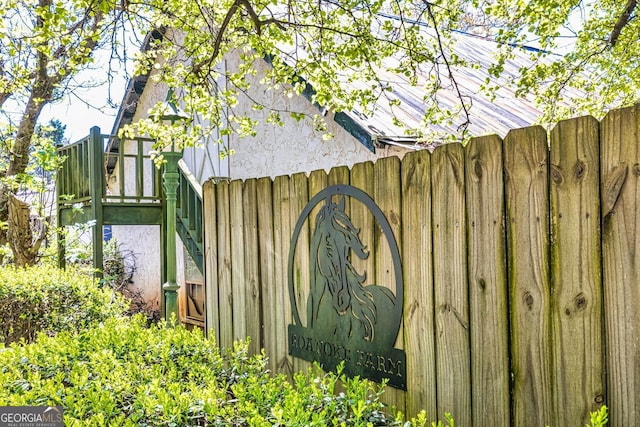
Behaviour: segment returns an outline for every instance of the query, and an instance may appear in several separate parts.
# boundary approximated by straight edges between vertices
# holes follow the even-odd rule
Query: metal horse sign
[[[288,283],[294,322],[288,329],[289,355],[309,361],[318,361],[324,369],[331,370],[344,361],[344,371],[347,375],[364,377],[376,381],[388,380],[388,384],[399,389],[406,389],[406,356],[403,350],[394,348],[402,320],[403,302],[403,285],[401,263],[397,244],[388,221],[381,210],[367,194],[357,188],[346,185],[336,185],[327,188],[315,195],[302,211],[293,232],[288,269]],[[345,198],[354,198],[370,210],[386,239],[393,261],[395,281],[389,284],[367,284],[367,271],[357,271],[352,261],[353,255],[363,260],[369,257],[366,243],[361,240],[358,228],[352,222],[345,209]],[[294,276],[294,261],[299,234],[311,212],[319,203],[323,203],[316,214],[310,241],[309,255],[310,269],[308,295],[305,306],[306,314],[304,323],[296,299]]]

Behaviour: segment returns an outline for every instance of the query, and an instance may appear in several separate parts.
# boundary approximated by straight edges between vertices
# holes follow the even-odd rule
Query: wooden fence
[[[230,346],[234,339],[252,337],[252,352],[264,348],[273,371],[290,373],[309,364],[287,355],[287,325],[293,322],[287,286],[287,263],[293,228],[309,198],[331,184],[349,184],[369,194],[386,215],[401,251],[404,281],[404,319],[396,346],[405,349],[407,360],[407,392],[388,388],[387,400],[409,415],[425,409],[432,418],[451,411],[459,426],[585,426],[589,413],[604,404],[610,406],[610,426],[640,426],[640,107],[612,111],[600,123],[590,116],[561,122],[549,134],[539,126],[511,131],[504,140],[493,136],[475,139],[465,146],[454,144],[408,154],[402,160],[391,158],[330,170],[280,177],[205,184],[204,197],[207,324],[222,346]],[[365,242],[372,242],[367,270],[369,283],[383,283],[393,268],[380,240],[380,231],[362,207],[352,203],[350,214]],[[296,278],[302,282],[309,280],[309,262],[300,257]],[[297,248],[309,245],[309,227],[301,233]]]

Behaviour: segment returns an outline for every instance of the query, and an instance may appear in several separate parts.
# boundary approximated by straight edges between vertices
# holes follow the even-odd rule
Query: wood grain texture
[[[350,171],[348,167],[344,166],[335,167],[330,170],[328,175],[327,186],[342,184],[349,185],[350,183]]]
[[[260,354],[262,346],[261,308],[259,255],[258,232],[258,224],[257,183],[255,179],[249,179],[244,182],[242,198],[243,209],[244,239],[244,274],[245,310],[244,316],[246,320],[246,333],[250,340],[249,348],[250,354]]]
[[[355,165],[351,171],[343,167],[290,177],[204,185],[204,215],[207,324],[223,347],[230,346],[241,315],[248,335],[259,334],[273,372],[290,373],[308,366],[288,356],[287,327],[292,321],[288,282],[288,260],[293,228],[300,212],[310,198],[331,184],[350,184],[370,195],[389,221],[401,252],[405,290],[404,317],[396,347],[403,348],[407,355],[408,394],[388,387],[383,401],[412,416],[424,408],[432,419],[451,411],[458,425],[583,426],[589,411],[607,403],[612,427],[640,425],[640,254],[640,140],[640,106],[611,112],[600,124],[588,117],[562,122],[553,130],[550,146],[543,128],[535,127],[511,131],[502,144],[498,137],[477,138],[464,147],[452,143],[429,152],[408,153],[402,161],[390,158]],[[366,283],[394,287],[393,263],[386,239],[369,209],[352,197],[345,207],[370,255],[365,261],[353,260],[356,270],[367,272]],[[297,249],[295,272],[297,305],[305,306],[309,270],[308,247],[319,205],[311,212]],[[238,256],[242,259],[244,272],[236,273]],[[232,298],[243,292],[244,302]]]
[[[231,348],[233,344],[233,296],[231,262],[232,253],[231,242],[230,209],[230,194],[229,190],[230,184],[227,182],[222,182],[217,185],[216,197],[217,213],[217,235],[218,239],[217,243],[218,251],[218,287],[220,322],[220,332],[219,345],[224,348]]]
[[[317,170],[310,173],[308,180],[308,191],[309,199],[313,198],[317,194],[328,186],[328,174],[323,170]],[[309,230],[311,234],[315,227],[315,221],[316,217],[322,206],[322,203],[318,203],[311,211],[309,215]],[[303,324],[305,321],[303,319]]]
[[[475,426],[507,426],[510,421],[509,376],[509,358],[508,289],[506,258],[502,140],[495,135],[471,140],[465,148],[465,176],[468,236],[468,266],[471,354],[472,417]]]
[[[610,409],[610,426],[615,427],[640,425],[640,335],[640,220],[638,216],[640,209],[640,111],[636,106],[610,112],[601,122],[601,186],[602,208],[602,245],[606,339],[608,405]]]
[[[298,235],[297,242],[290,242],[296,245],[294,259],[293,268],[294,288],[296,304],[298,311],[306,312],[306,305],[310,290],[310,246],[309,223],[312,219],[308,217]],[[292,233],[302,212],[309,200],[308,179],[304,173],[293,174],[290,180],[290,228]],[[298,372],[307,370],[313,365],[309,362],[298,358],[293,358],[294,367],[294,371]]]
[[[219,299],[218,294],[218,265],[217,232],[216,187],[213,181],[206,181],[203,185],[203,194],[204,252],[205,272],[204,276],[205,280],[205,301],[206,310],[205,331],[209,337],[213,334],[217,343],[220,339]]]
[[[354,198],[351,198],[350,209],[350,217],[354,225],[359,228],[359,236],[363,244],[365,245],[369,255],[365,260],[358,257],[351,257],[352,264],[357,272],[365,272],[366,276],[365,283],[369,284],[376,283],[375,268],[375,240],[374,236],[375,222],[373,214],[364,204]],[[374,166],[372,162],[361,163],[356,164],[351,171],[350,180],[352,186],[361,190],[373,198],[374,191]]]
[[[400,160],[396,157],[381,158],[374,164],[374,190],[373,199],[386,217],[399,248],[402,248],[401,231],[401,218],[402,211],[400,172]],[[376,225],[374,236],[376,250],[375,257],[376,285],[388,287],[395,293],[395,276],[397,272],[394,269],[392,258],[388,242],[388,237],[383,234],[379,224]],[[405,392],[388,386],[382,400],[389,405],[404,413],[406,409]],[[400,349],[404,349],[404,341],[403,326],[401,322],[399,333],[395,347]]]
[[[268,178],[262,178],[257,181],[256,189],[257,198],[258,238],[261,306],[262,317],[261,324],[263,341],[261,345],[268,360],[268,367],[271,372],[276,372],[277,353],[275,344],[277,340],[277,325],[276,314],[278,310],[276,298],[276,289],[277,285],[275,273],[274,223],[272,181]]]
[[[288,353],[288,326],[292,321],[291,308],[288,287],[288,261],[292,229],[290,223],[290,178],[286,176],[278,176],[274,181],[273,190],[274,224],[275,282],[275,288],[276,311],[275,315],[276,323],[276,372],[284,374],[291,378],[293,373],[293,359]]]
[[[540,126],[511,131],[506,137],[504,143],[504,156],[506,183],[507,227],[511,322],[511,349],[513,377],[513,420],[516,426],[543,426],[553,424],[552,369],[550,307],[549,252],[548,153],[546,133]]]
[[[431,184],[430,153],[426,150],[416,152],[407,154],[402,161],[402,249],[401,254],[403,265],[405,290],[404,301],[404,344],[407,360],[407,379],[406,410],[408,418],[415,416],[424,409],[431,418],[437,414],[436,396],[435,341],[433,279],[431,204]]]
[[[433,153],[431,159],[432,207],[433,220],[434,291],[436,338],[436,365],[438,416],[444,419],[444,412],[455,414],[456,425],[472,426],[471,411],[471,390],[469,316],[469,307],[466,264],[467,250],[466,237],[464,165],[464,147],[459,144],[447,144],[437,148]]]
[[[604,378],[604,349],[602,320],[602,280],[600,251],[599,194],[599,123],[591,116],[558,123],[551,133],[550,171],[551,221],[551,278],[553,286],[552,316],[555,399],[556,405],[555,424],[569,426],[583,426],[589,423],[589,413],[597,409],[604,400],[605,387]]]
[[[230,182],[229,190],[230,228],[231,234],[230,238],[231,246],[231,280],[232,286],[233,334],[234,341],[241,340],[245,340],[247,336],[247,324],[246,320],[247,308],[246,300],[247,294],[245,287],[246,281],[244,259],[245,248],[244,243],[244,222],[243,213],[244,209],[243,200],[243,183],[239,180],[235,180]]]
[[[309,175],[308,184],[308,192],[309,198],[312,198],[327,187],[328,177],[327,173],[323,170],[316,170]],[[323,205],[323,201],[314,206],[309,215],[308,220],[308,227],[310,235],[311,236],[315,228],[316,222],[316,217]],[[301,321],[303,325],[307,326],[308,301],[304,301],[302,306],[300,312],[305,314],[304,317],[301,313]],[[308,249],[306,256],[310,257]],[[310,269],[309,271],[309,281],[310,279]],[[310,248],[310,243],[308,243],[308,244]]]

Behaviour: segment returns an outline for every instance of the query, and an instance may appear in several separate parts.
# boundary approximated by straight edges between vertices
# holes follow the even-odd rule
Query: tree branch
[[[262,27],[268,25],[273,24],[277,25],[280,29],[285,30],[285,28],[280,22],[280,21],[274,18],[269,19],[261,20],[248,0],[238,0],[237,3],[243,6],[251,18],[254,26],[259,36],[260,35]]]
[[[617,21],[612,31],[608,41],[611,47],[615,47],[616,44],[621,33],[624,28],[630,21],[632,17],[633,12],[637,6],[637,0],[628,0],[627,4],[624,11],[620,16]]]
[[[469,110],[464,100],[464,97],[461,92],[458,84],[453,74],[452,68],[446,56],[442,40],[437,24],[436,19],[431,7],[431,2],[424,0],[424,4],[426,5],[426,9],[433,26],[441,56],[446,66],[449,77],[453,84],[465,116],[465,122],[458,126],[458,131],[465,132],[470,123],[470,115]]]
[[[220,25],[214,40],[214,48],[212,56],[212,60],[218,56],[222,42],[222,40],[227,28],[229,25],[239,6],[240,0],[236,0],[231,6],[227,12],[223,21]]]

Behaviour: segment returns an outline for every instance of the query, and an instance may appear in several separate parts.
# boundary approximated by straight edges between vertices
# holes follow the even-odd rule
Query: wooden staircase
[[[204,273],[203,249],[202,190],[200,185],[192,174],[189,172],[184,164],[180,161],[179,166],[180,177],[178,190],[176,211],[177,217],[177,232],[181,239],[185,247],[199,269],[200,273]]]
[[[62,162],[57,174],[57,225],[59,230],[75,224],[94,222],[92,237],[92,254],[96,276],[101,277],[103,258],[103,225],[160,225],[162,282],[166,279],[166,255],[164,250],[166,239],[165,200],[162,184],[162,172],[155,165],[150,155],[152,140],[144,138],[122,141],[114,136],[101,134],[99,127],[92,127],[89,136],[69,145],[59,147],[57,153]],[[203,272],[202,201],[200,186],[185,169],[181,166],[177,205],[177,231],[184,245],[200,271]],[[58,249],[60,268],[65,266],[64,233],[60,233]]]

